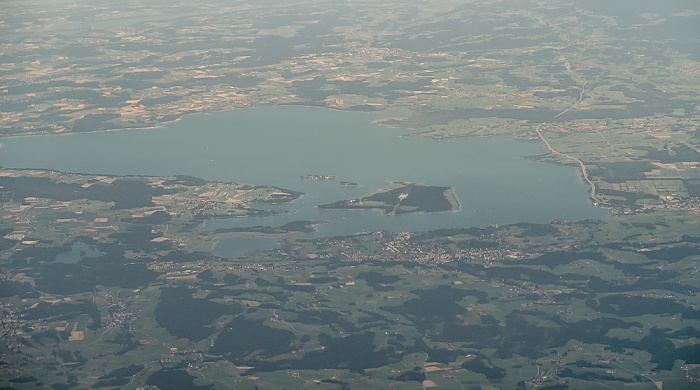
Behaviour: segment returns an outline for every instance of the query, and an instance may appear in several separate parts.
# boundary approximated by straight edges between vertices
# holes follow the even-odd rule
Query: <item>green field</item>
[[[416,233],[372,232],[343,237],[301,239],[293,233],[312,231],[315,221],[297,221],[281,226],[209,231],[201,225],[210,218],[262,216],[277,213],[274,203],[293,203],[303,194],[282,188],[245,183],[219,183],[191,177],[105,176],[0,167],[0,388],[325,389],[421,389],[433,387],[463,389],[694,389],[700,379],[700,279],[700,123],[698,119],[700,12],[688,1],[451,1],[395,2],[342,1],[169,3],[159,0],[111,3],[11,0],[0,6],[0,154],[3,138],[154,127],[193,113],[276,105],[303,105],[340,110],[403,113],[381,123],[447,142],[456,137],[507,136],[543,144],[538,160],[580,167],[583,180],[592,187],[591,201],[614,214],[607,220],[490,226]],[[406,186],[359,199],[367,206],[393,214],[449,210],[434,193],[409,194],[418,187],[449,191],[449,187]],[[230,260],[209,253],[217,237],[236,234],[279,237],[280,246]]]

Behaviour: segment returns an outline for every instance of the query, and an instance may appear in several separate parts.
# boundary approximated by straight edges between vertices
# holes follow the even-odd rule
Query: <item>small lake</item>
[[[71,246],[70,251],[58,254],[55,258],[54,261],[58,263],[72,264],[76,264],[81,260],[85,258],[99,257],[106,254],[106,253],[99,251],[94,245],[90,245],[80,241],[75,241]]]
[[[521,222],[544,223],[554,220],[578,220],[607,217],[608,211],[592,206],[587,189],[577,168],[530,161],[524,157],[544,153],[541,143],[518,141],[505,137],[435,140],[411,135],[409,131],[376,125],[372,120],[393,114],[357,113],[296,106],[283,106],[190,115],[160,128],[51,136],[39,136],[2,139],[5,148],[0,148],[0,166],[17,168],[42,168],[84,173],[124,175],[191,175],[211,180],[280,186],[307,194],[289,205],[259,207],[295,211],[291,214],[268,217],[209,220],[203,228],[214,229],[222,227],[277,226],[296,220],[326,221],[317,232],[301,236],[307,238],[351,234],[366,231],[424,231],[440,228],[483,226]],[[408,181],[428,185],[452,187],[462,206],[459,212],[430,214],[384,215],[374,211],[317,209],[316,205],[367,195],[391,186],[391,181]],[[213,250],[216,254],[232,256],[250,249],[269,247],[272,239],[239,237],[220,241]],[[325,181],[301,180],[301,176],[309,174],[333,175],[337,179]],[[357,187],[341,187],[340,181],[357,182]]]

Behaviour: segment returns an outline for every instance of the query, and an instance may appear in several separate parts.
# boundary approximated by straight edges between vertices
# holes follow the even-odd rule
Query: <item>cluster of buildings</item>
[[[413,233],[398,233],[396,234],[379,232],[373,234],[374,242],[381,250],[374,253],[369,253],[360,247],[365,242],[359,241],[357,237],[349,237],[335,238],[317,243],[320,252],[324,248],[332,248],[340,253],[347,260],[360,262],[365,261],[411,261],[420,263],[431,264],[449,263],[455,261],[463,261],[478,262],[490,266],[493,262],[505,259],[522,259],[531,256],[525,254],[522,250],[499,243],[493,247],[455,248],[433,240],[416,240]],[[307,258],[327,258],[333,255],[327,253],[315,254],[307,254]]]

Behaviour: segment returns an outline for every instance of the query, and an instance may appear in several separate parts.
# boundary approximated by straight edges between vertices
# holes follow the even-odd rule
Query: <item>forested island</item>
[[[0,388],[288,389],[628,389],[697,389],[700,382],[700,112],[700,11],[693,0],[350,1],[340,0],[272,1],[124,2],[5,0],[0,10],[3,37],[0,72]],[[517,179],[496,173],[516,154],[488,162],[458,142],[522,139],[539,148],[531,160],[579,172],[586,202],[610,212],[605,218],[528,220],[514,214],[510,221],[427,230],[426,225],[405,223],[406,230],[369,229],[350,235],[324,235],[331,223],[307,234],[329,214],[399,222],[460,217],[449,210],[474,210],[474,200],[497,193]],[[253,146],[239,119],[215,114],[270,109],[259,115],[278,119],[284,130],[257,143],[265,151],[236,164],[224,161],[227,155],[243,155],[230,145]],[[340,132],[327,120],[299,129],[294,118],[311,115],[317,118],[332,110],[343,114],[339,123],[360,115],[392,128],[367,133],[364,123]],[[211,246],[224,235],[236,244],[246,240],[275,241],[275,245],[231,257],[215,254]],[[448,166],[431,167],[441,154],[410,142],[418,138],[459,150]],[[174,124],[190,127],[204,143],[168,143],[186,133],[155,134]],[[543,181],[524,180],[514,195],[529,202],[520,208],[539,213],[525,187],[544,188]],[[90,162],[86,169],[48,164],[44,152],[60,150],[62,164],[71,159]],[[259,169],[267,164],[281,170],[298,160],[312,163],[283,176],[264,176]],[[129,161],[176,156],[173,163],[128,170]],[[106,141],[105,133],[130,133],[125,153],[110,157],[120,144]],[[92,139],[72,152],[57,145],[79,135]],[[426,179],[395,173],[413,159]],[[332,134],[338,145],[325,142],[308,128]],[[361,146],[342,164],[337,163],[354,142]],[[331,209],[372,209],[385,214],[342,212]],[[379,131],[396,134],[393,144],[385,145]],[[497,186],[488,192],[479,180],[495,178]],[[404,182],[373,194],[388,179]],[[41,139],[51,140],[46,149],[26,146]],[[287,216],[307,206],[317,214]],[[218,127],[235,136],[223,142]],[[256,121],[254,134],[270,134]],[[333,195],[316,201],[315,190]],[[231,179],[214,179],[222,171]]]
[[[345,200],[318,206],[325,209],[372,209],[381,211],[385,214],[392,214],[396,215],[421,212],[432,213],[436,212],[457,211],[460,207],[459,203],[450,187],[431,186],[419,185],[412,183],[395,182],[396,188],[381,191],[370,196]]]

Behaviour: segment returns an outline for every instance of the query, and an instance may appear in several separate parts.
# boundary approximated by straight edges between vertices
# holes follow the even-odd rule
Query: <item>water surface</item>
[[[284,106],[191,115],[157,129],[130,130],[57,136],[40,136],[4,139],[5,148],[0,149],[0,165],[17,168],[42,168],[84,173],[124,175],[190,175],[212,180],[279,186],[306,193],[291,205],[271,207],[292,210],[293,214],[270,217],[242,218],[207,221],[205,228],[264,225],[277,226],[296,220],[328,221],[307,237],[342,235],[366,231],[424,231],[439,228],[481,226],[521,222],[544,223],[554,220],[579,220],[605,217],[607,212],[592,205],[588,197],[588,190],[576,168],[532,161],[524,157],[544,153],[540,143],[518,141],[504,137],[451,139],[439,141],[410,135],[409,131],[385,127],[372,123],[373,115],[294,106]],[[317,209],[316,205],[367,195],[391,186],[391,181],[409,181],[421,184],[452,187],[462,206],[459,212],[430,214],[384,215],[374,211]],[[231,254],[245,248],[262,247],[264,241],[235,238],[228,244],[222,241],[215,251],[220,254]],[[319,181],[300,180],[306,174],[324,174],[336,176],[336,181]],[[358,182],[358,187],[341,187],[339,181]]]

